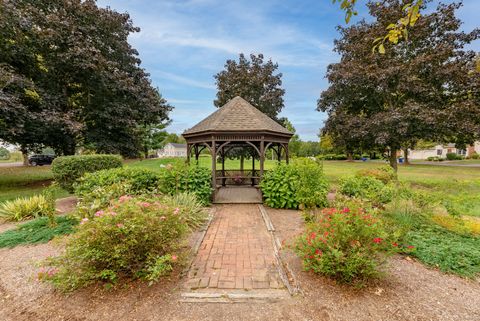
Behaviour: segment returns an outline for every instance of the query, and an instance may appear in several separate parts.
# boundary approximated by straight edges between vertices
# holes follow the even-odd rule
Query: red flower
[[[316,233],[314,232],[313,231],[310,235],[310,239],[314,240],[316,237]]]
[[[373,240],[374,243],[379,244],[383,241],[383,239],[379,237],[375,238]]]
[[[392,242],[392,246],[397,247],[398,247],[398,245],[395,241],[393,244]]]
[[[315,253],[316,255],[320,255],[320,257],[323,253],[321,250],[317,249],[316,248]]]
[[[342,212],[345,213],[349,213],[350,211],[350,209],[346,207],[344,208],[343,208]]]
[[[415,247],[411,245],[407,246],[408,249],[414,249]]]

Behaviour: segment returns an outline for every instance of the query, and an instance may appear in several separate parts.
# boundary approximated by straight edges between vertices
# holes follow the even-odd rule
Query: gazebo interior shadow
[[[265,172],[264,166],[267,151],[272,150],[278,162],[284,159],[288,164],[288,143],[293,134],[285,128],[263,113],[242,98],[237,96],[233,99],[193,127],[182,134],[187,143],[187,161],[191,162],[192,155],[197,162],[201,153],[207,149],[211,157],[213,199],[214,203],[262,203],[262,196],[258,186]],[[225,163],[226,159],[235,156],[240,157],[240,168],[226,168]],[[244,158],[251,158],[251,169],[244,169]],[[260,165],[256,169],[256,159]]]

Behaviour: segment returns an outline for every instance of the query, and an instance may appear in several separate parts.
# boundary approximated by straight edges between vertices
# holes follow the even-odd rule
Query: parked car
[[[55,157],[55,155],[50,155],[36,154],[31,156],[28,158],[30,166],[35,166],[50,165],[53,161]]]

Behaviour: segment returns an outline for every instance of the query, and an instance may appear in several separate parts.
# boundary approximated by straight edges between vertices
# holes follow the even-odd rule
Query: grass
[[[0,203],[20,197],[32,196],[40,193],[46,187],[50,185],[53,179],[53,175],[49,166],[31,167],[25,167],[21,166],[19,167],[0,167]],[[62,189],[57,189],[55,196],[57,198],[65,197],[69,195],[69,193]]]
[[[16,163],[21,162],[23,161],[23,157],[21,153],[22,152],[11,152],[10,154],[10,158],[8,159],[0,159],[0,163]]]
[[[78,221],[72,218],[61,216],[56,218],[57,225],[53,227],[49,226],[49,221],[47,217],[42,217],[20,225],[15,229],[6,231],[0,234],[0,248],[9,247],[14,247],[18,245],[33,244],[46,243],[55,237],[55,236],[68,234],[72,233],[75,225],[77,225]]]

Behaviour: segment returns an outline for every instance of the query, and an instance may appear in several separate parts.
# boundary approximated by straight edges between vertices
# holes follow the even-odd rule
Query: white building
[[[475,145],[468,146],[466,150],[464,149],[455,148],[455,144],[437,145],[429,149],[414,149],[416,150],[409,149],[409,159],[414,160],[425,160],[430,157],[446,158],[447,153],[454,153],[468,157],[475,153],[480,154],[480,142],[478,141],[473,144]]]
[[[157,155],[158,153],[158,157],[186,157],[187,155],[187,144],[168,143],[164,146],[164,148],[160,150],[158,150]]]

